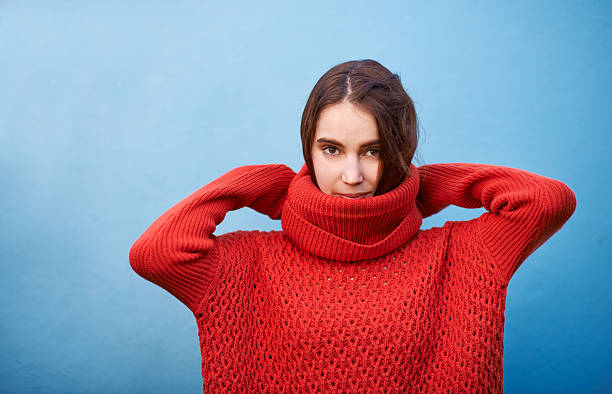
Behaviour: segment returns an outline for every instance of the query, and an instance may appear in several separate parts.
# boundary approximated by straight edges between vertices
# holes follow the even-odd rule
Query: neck
[[[344,261],[353,261],[374,258],[392,251],[410,239],[419,230],[423,218],[416,206],[415,201],[419,186],[418,170],[412,164],[410,172],[399,185],[386,193],[372,197],[360,199],[346,199],[325,194],[314,184],[305,163],[289,185],[287,199],[281,217],[282,228],[295,245],[308,252],[323,258]]]

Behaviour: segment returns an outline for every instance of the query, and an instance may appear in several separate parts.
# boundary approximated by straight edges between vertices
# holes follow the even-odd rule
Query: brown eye
[[[335,155],[337,148],[332,146],[327,146],[323,148],[324,153],[325,152],[327,152],[327,154]],[[333,151],[326,151],[327,149],[331,150]]]
[[[377,156],[380,152],[381,151],[377,148],[373,148],[368,151],[370,152],[372,156]]]

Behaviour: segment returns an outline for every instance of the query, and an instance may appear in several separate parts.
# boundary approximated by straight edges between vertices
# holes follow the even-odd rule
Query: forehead
[[[318,138],[325,137],[333,138],[347,145],[358,144],[378,138],[378,134],[376,120],[370,112],[347,102],[343,102],[327,106],[320,114],[317,122],[315,136],[315,143]]]

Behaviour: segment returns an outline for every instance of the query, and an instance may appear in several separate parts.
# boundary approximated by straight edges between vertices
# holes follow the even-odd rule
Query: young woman
[[[129,256],[131,266],[140,275],[169,291],[192,311],[199,327],[204,391],[312,391],[503,392],[503,338],[506,285],[522,262],[567,222],[577,206],[573,192],[560,181],[513,168],[485,164],[445,163],[415,167],[412,160],[417,144],[417,118],[412,102],[397,76],[372,59],[341,63],[324,74],[315,86],[307,102],[302,119],[301,133],[305,163],[297,174],[284,164],[252,165],[237,167],[191,194],[157,219],[132,246]],[[281,219],[282,231],[237,231],[217,236],[213,233],[228,211],[249,207],[274,219]],[[421,231],[422,218],[438,212],[451,204],[467,208],[483,207],[488,211],[474,220],[445,222],[444,226]]]

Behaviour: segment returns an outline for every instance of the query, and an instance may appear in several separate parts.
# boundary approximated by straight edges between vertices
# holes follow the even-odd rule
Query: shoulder
[[[257,242],[278,238],[283,236],[283,231],[271,231],[249,230],[238,230],[236,231],[226,233],[216,236],[218,242],[233,242],[237,241],[248,242]]]
[[[414,238],[421,239],[429,239],[438,238],[444,236],[451,230],[453,222],[451,221],[446,221],[443,226],[436,227],[432,227],[428,229],[419,229]]]
[[[452,222],[446,222],[442,227],[434,227],[427,229],[420,229],[403,245],[399,248],[399,252],[405,253],[404,250],[409,250],[409,254],[416,256],[431,256],[437,260],[444,260],[448,246],[450,234],[452,227]]]
[[[287,254],[287,250],[292,247],[287,238],[282,231],[239,230],[216,236],[219,254],[220,277],[222,282],[235,282],[235,279],[244,275],[248,271],[247,277],[251,277],[256,270],[274,261],[278,262],[283,260]]]
[[[220,250],[226,254],[238,253],[246,251],[246,252],[254,250],[259,251],[263,248],[272,244],[276,244],[280,242],[286,242],[286,237],[282,231],[271,231],[249,230],[240,230],[222,234],[215,237]]]
[[[424,248],[427,244],[428,245],[434,246],[439,249],[440,247],[444,248],[447,246],[448,240],[453,229],[453,222],[449,221],[438,227],[432,227],[428,229],[419,229],[417,233],[411,238],[410,243],[422,244]]]
[[[450,232],[447,255],[447,260],[455,263],[458,268],[463,267],[464,271],[474,273],[474,277],[482,275],[496,283],[502,288],[507,286],[507,282],[503,277],[495,260],[491,255],[483,240],[483,236],[480,230],[480,221],[482,217],[478,217],[470,220],[447,222],[453,227]]]
[[[477,219],[462,221],[447,221],[440,227],[434,227],[424,230],[419,230],[415,237],[424,240],[431,240],[443,237],[443,238],[447,238],[448,244],[457,244],[459,243],[476,246],[480,243],[480,234],[478,230],[478,224]]]
[[[440,269],[443,277],[450,278],[465,284],[489,285],[498,288],[504,288],[506,284],[500,275],[499,268],[482,242],[481,235],[478,229],[478,219],[464,221],[447,221],[443,226],[419,231],[412,242],[414,253],[434,256],[441,265]]]

